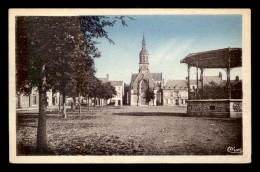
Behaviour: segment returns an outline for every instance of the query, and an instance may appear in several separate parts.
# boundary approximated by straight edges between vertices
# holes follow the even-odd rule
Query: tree
[[[147,90],[146,88],[145,95],[146,96],[144,96],[146,100],[147,103],[148,101],[148,105],[149,107],[149,102],[155,98],[155,95],[153,89],[148,88]]]
[[[94,77],[89,84],[90,84],[89,92],[88,96],[91,98],[94,98],[94,108],[96,108],[96,100],[97,102],[96,98],[100,96],[98,95],[100,95],[102,90],[100,86],[102,83],[100,80],[95,77]]]
[[[46,140],[46,117],[47,99],[46,92],[52,89],[59,91],[63,94],[63,101],[65,104],[66,91],[71,87],[67,84],[72,80],[71,73],[75,65],[74,60],[76,53],[81,51],[77,49],[84,41],[81,37],[82,43],[79,42],[80,38],[79,39],[80,23],[77,17],[16,17],[16,31],[17,35],[16,40],[16,48],[17,52],[16,57],[17,61],[16,65],[17,91],[28,93],[33,88],[37,88],[39,95],[39,111],[37,135],[37,150],[42,153],[47,149]]]
[[[101,54],[96,47],[97,42],[92,39],[104,37],[113,43],[106,32],[105,27],[113,27],[117,19],[121,21],[124,27],[126,24],[123,17],[117,17],[111,21],[108,17],[100,16],[65,17],[49,17],[33,16],[23,17],[21,16],[16,18],[16,90],[18,94],[23,92],[28,94],[32,88],[37,88],[39,95],[39,110],[37,134],[37,150],[39,153],[43,153],[47,150],[46,125],[47,97],[46,92],[52,89],[55,91],[60,91],[63,95],[63,103],[65,103],[66,94],[77,80],[75,78],[74,71],[77,60],[91,58],[100,57]],[[63,104],[65,110],[65,104]]]
[[[101,98],[105,99],[105,103],[108,99],[110,99],[117,95],[117,93],[115,89],[116,88],[112,86],[110,82],[106,82],[104,83],[103,83],[101,87],[102,87]]]
[[[212,81],[212,82],[207,83],[209,84],[204,85],[203,90],[203,98],[208,99],[222,99],[227,98],[227,89],[225,85],[220,85]],[[198,97],[201,98],[202,93],[202,89],[200,88],[198,91]]]

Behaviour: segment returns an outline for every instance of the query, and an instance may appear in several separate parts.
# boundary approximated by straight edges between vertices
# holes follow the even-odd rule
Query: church
[[[143,36],[142,45],[142,49],[139,54],[139,69],[138,73],[132,73],[129,92],[129,99],[130,106],[143,106],[147,105],[152,106],[161,105],[162,103],[162,73],[150,73],[149,66],[148,57],[149,55],[146,49],[146,44],[144,34]],[[155,98],[149,102],[146,101],[145,97],[145,93],[147,89],[153,90],[155,97],[154,95]]]

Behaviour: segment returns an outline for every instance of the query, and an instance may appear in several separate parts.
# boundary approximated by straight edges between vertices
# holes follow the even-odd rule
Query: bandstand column
[[[230,79],[230,57],[228,54],[228,66],[226,72],[227,70],[227,84],[228,94],[228,98],[231,99],[231,92]]]
[[[201,97],[203,100],[203,75],[204,69],[202,68],[200,68],[201,74],[201,90],[202,88],[201,93],[202,93]]]
[[[196,100],[198,97],[198,60],[196,60],[196,86],[197,84],[196,91]]]
[[[188,63],[188,69],[187,67],[188,75],[187,79],[188,85],[188,100],[190,100],[190,66]]]

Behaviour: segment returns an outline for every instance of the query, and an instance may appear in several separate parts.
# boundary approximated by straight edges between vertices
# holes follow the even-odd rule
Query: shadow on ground
[[[126,116],[164,116],[181,117],[199,118],[200,118],[204,120],[211,120],[226,121],[230,121],[230,123],[235,122],[235,123],[240,122],[241,124],[242,120],[243,119],[235,118],[226,118],[214,116],[200,116],[188,115],[185,113],[181,113],[173,112],[175,113],[169,112],[121,112],[119,113],[114,113],[111,115]]]
[[[17,127],[22,127],[20,126],[27,127],[37,127],[38,125],[38,114],[36,113],[34,114],[21,114],[17,115],[17,119],[16,121]],[[64,121],[69,120],[67,121],[74,120],[90,120],[96,118],[97,118],[97,116],[93,116],[75,115],[67,115],[67,118],[65,119],[60,115],[47,115],[47,119],[51,119],[64,120]]]
[[[25,156],[35,155],[40,156],[48,156],[55,155],[55,152],[49,148],[46,149],[45,152],[41,152],[37,151],[36,147],[34,146],[27,146],[26,144],[26,146],[22,144],[20,144],[19,146],[18,144],[17,151],[17,156],[22,156],[20,155]]]
[[[186,113],[177,113],[161,112],[126,112],[122,113],[113,113],[112,115],[128,116],[177,116],[184,117],[188,117]]]

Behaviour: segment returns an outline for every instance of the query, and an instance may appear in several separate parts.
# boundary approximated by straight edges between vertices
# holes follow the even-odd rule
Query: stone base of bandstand
[[[240,99],[204,99],[202,100],[188,100],[187,103],[187,115],[190,116],[199,116],[210,117],[229,118],[242,118],[242,100]]]

